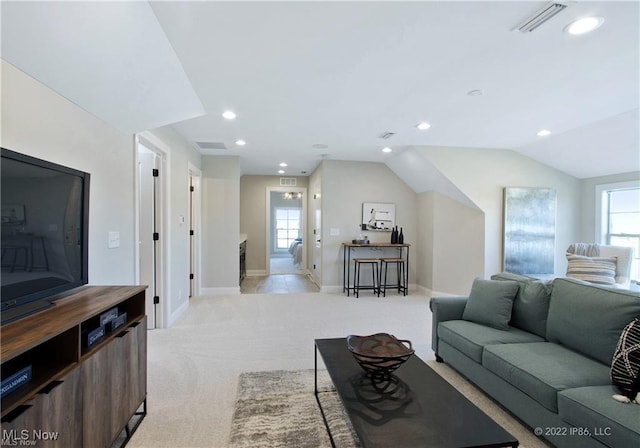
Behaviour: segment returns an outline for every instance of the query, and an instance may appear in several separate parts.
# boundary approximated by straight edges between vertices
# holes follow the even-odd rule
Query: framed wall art
[[[391,231],[395,224],[395,204],[383,203],[363,203],[362,210],[362,221],[361,226],[362,230],[373,231]]]
[[[554,274],[555,247],[556,195],[555,189],[543,188],[506,187],[504,191],[504,228],[503,240],[504,256],[503,271],[519,274]]]

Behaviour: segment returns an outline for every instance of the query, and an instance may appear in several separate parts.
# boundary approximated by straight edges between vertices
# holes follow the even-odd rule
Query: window
[[[609,189],[603,191],[603,216],[606,225],[602,227],[607,230],[604,236],[605,244],[630,247],[634,249],[633,261],[630,278],[634,280],[640,280],[640,187],[630,187],[632,188]]]
[[[276,249],[288,249],[293,241],[301,235],[301,219],[302,209],[298,208],[275,208],[275,217],[276,223],[275,227]]]

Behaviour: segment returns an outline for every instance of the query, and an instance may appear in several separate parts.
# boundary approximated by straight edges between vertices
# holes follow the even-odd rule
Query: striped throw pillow
[[[566,276],[593,283],[611,285],[615,283],[616,265],[617,260],[616,257],[589,257],[571,254],[567,254],[568,266]]]

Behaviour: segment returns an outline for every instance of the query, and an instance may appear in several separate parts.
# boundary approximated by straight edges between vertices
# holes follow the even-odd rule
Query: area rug
[[[324,423],[313,393],[314,389],[314,370],[300,370],[298,371],[275,371],[243,373],[240,377],[238,389],[238,396],[233,417],[229,448],[281,448],[300,447],[319,448],[332,447]],[[429,366],[460,391],[472,402],[518,439],[522,448],[545,448],[548,446],[536,437],[531,430],[516,419],[458,374],[446,365],[428,361]],[[320,399],[337,448],[351,448],[360,446],[357,438],[326,371],[322,370],[318,372],[318,384]]]
[[[273,371],[241,373],[239,381],[238,396],[234,413],[229,446],[233,448],[331,448],[330,440],[314,395],[314,370],[300,370],[298,371]],[[347,417],[326,371],[322,370],[318,372],[318,383],[319,397],[333,437],[336,447],[355,448],[360,446],[354,431]]]

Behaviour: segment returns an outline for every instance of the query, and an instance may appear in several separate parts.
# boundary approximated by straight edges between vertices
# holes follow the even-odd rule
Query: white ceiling
[[[2,58],[118,128],[131,133],[171,123],[189,141],[224,143],[227,149],[202,151],[206,154],[239,155],[243,174],[276,174],[281,161],[287,162],[286,175],[310,173],[322,158],[384,162],[411,146],[433,146],[512,149],[580,178],[640,170],[639,107],[640,10],[638,2],[576,2],[534,32],[525,34],[510,30],[547,2],[244,2],[184,1],[180,2],[60,3],[43,2],[2,5]],[[564,34],[562,28],[574,19],[591,13],[605,17],[602,28],[581,37]],[[238,113],[235,121],[225,121],[220,114],[228,108]],[[424,119],[433,125],[429,131],[419,131],[413,126]],[[377,138],[384,130],[397,133],[387,141]],[[553,131],[550,137],[535,136],[542,127]],[[483,89],[483,96],[467,96],[471,89]],[[388,156],[379,150],[390,145],[395,151]],[[243,148],[233,143],[240,138],[248,142]],[[327,149],[313,149],[317,143],[328,145]]]

